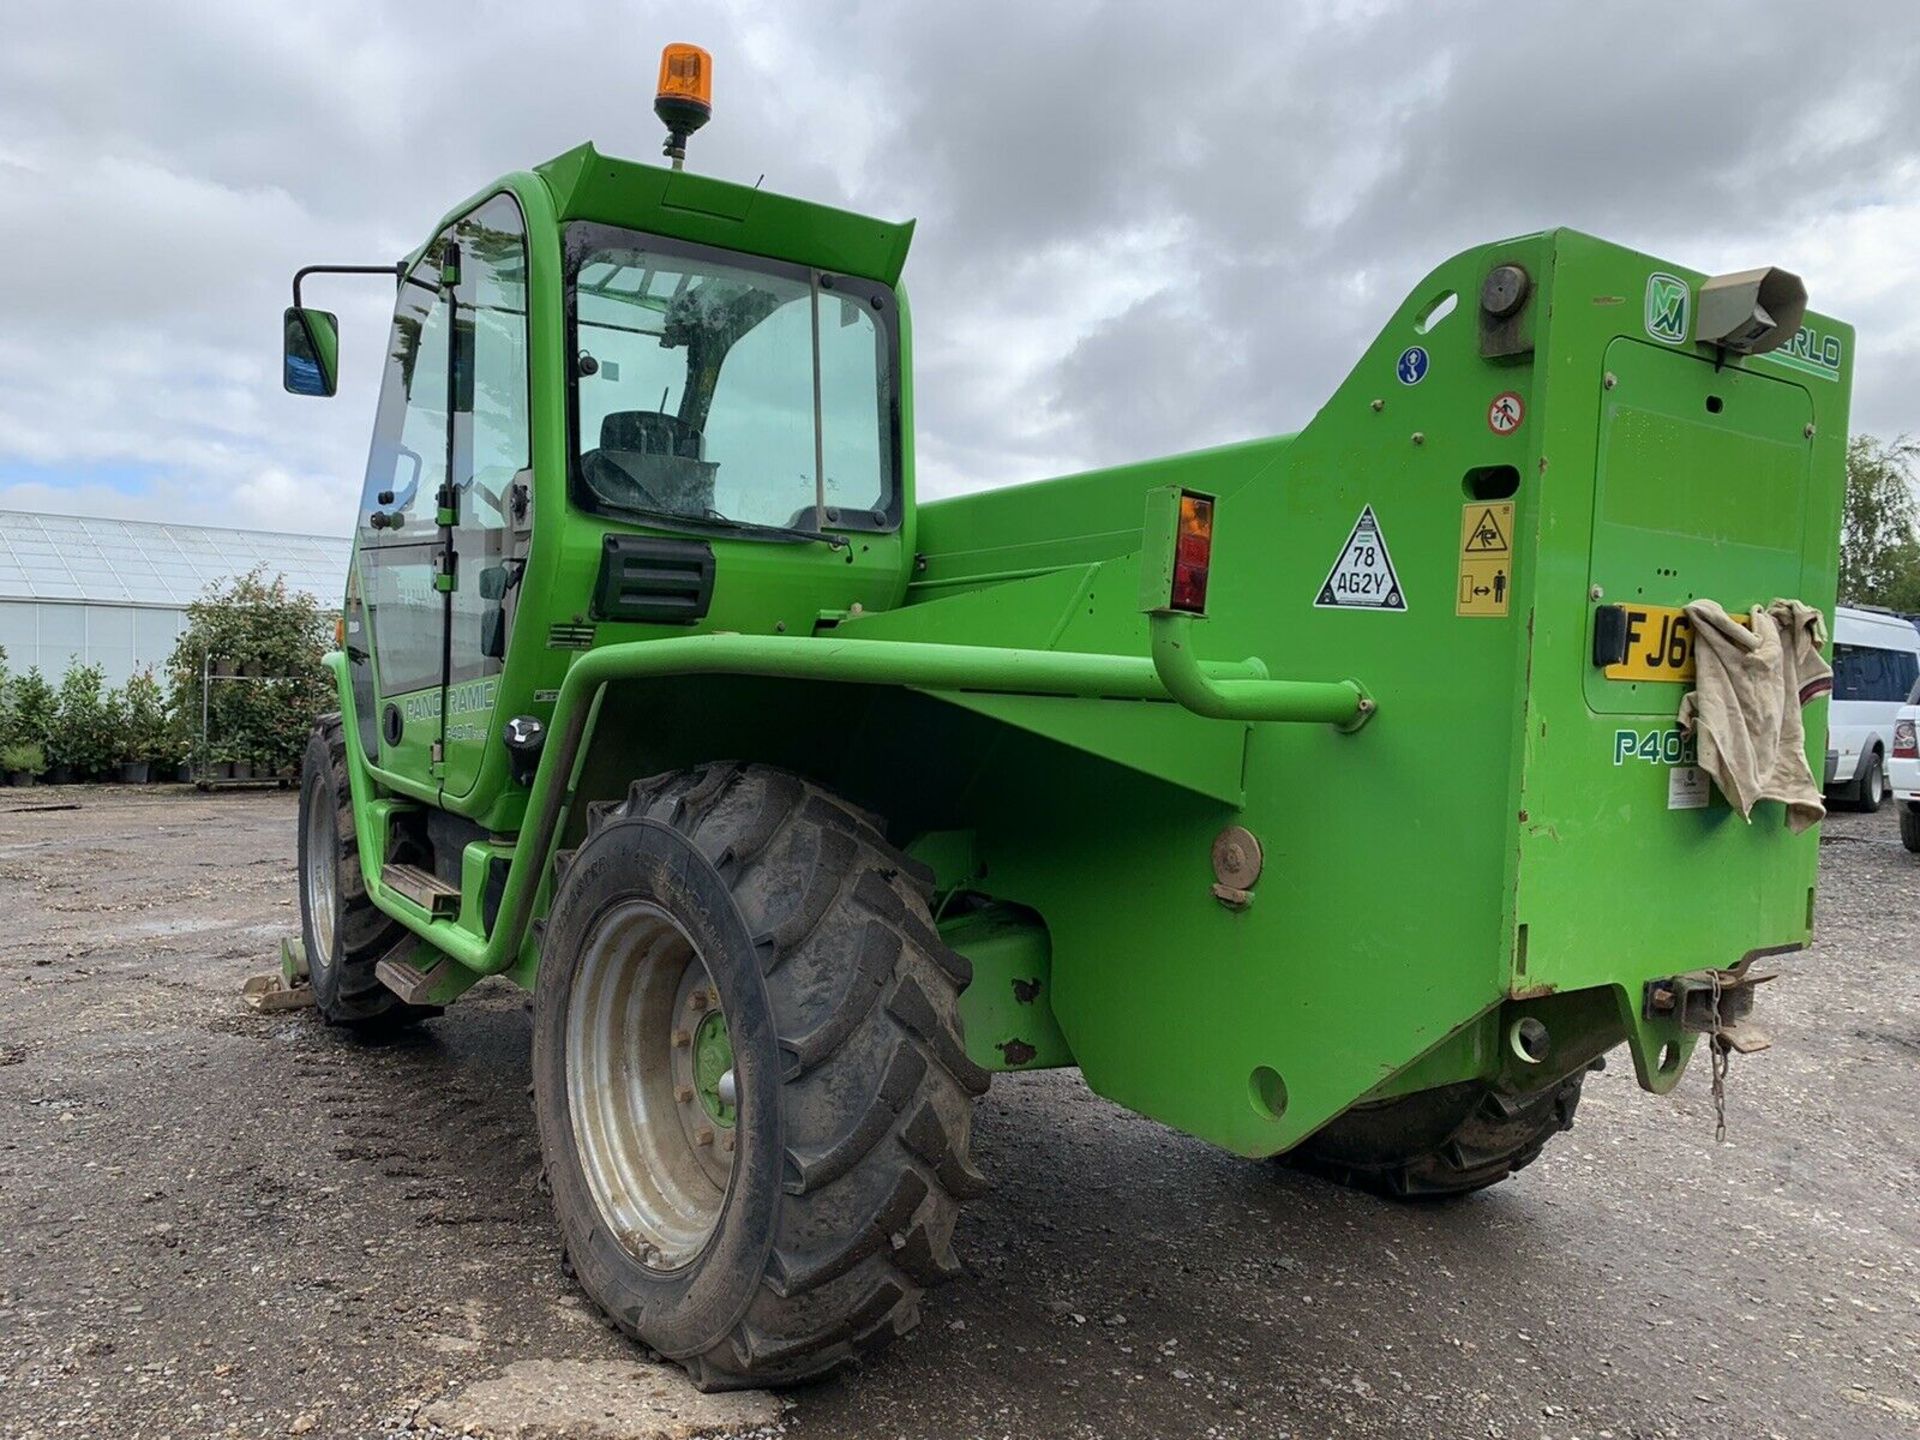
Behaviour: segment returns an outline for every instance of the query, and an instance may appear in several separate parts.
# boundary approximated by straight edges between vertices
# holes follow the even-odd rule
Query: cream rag
[[[1695,689],[1682,698],[1678,719],[1683,731],[1696,737],[1700,764],[1744,819],[1762,799],[1785,803],[1789,829],[1800,832],[1824,818],[1823,796],[1806,759],[1802,708],[1809,700],[1831,691],[1831,669],[1821,655],[1827,637],[1822,613],[1796,600],[1776,600],[1769,606],[1750,609],[1748,626],[1737,622],[1715,601],[1698,599],[1684,608],[1694,630]]]

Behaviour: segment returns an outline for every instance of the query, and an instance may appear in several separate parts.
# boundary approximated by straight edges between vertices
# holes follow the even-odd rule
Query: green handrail
[[[1355,682],[1271,681],[1259,661],[1227,663],[1196,661],[1188,643],[1188,616],[1154,616],[1152,657],[854,638],[775,636],[719,633],[614,644],[583,653],[568,669],[556,701],[552,727],[531,791],[495,924],[486,938],[432,917],[389,889],[375,872],[366,877],[374,902],[461,964],[483,975],[497,974],[514,964],[555,837],[588,721],[604,688],[614,681],[718,674],[896,686],[919,689],[1175,702],[1201,715],[1225,720],[1319,722],[1354,728],[1371,715],[1373,703]],[[356,813],[365,814],[368,769],[355,724],[346,725]],[[352,705],[343,654],[330,655],[344,706]]]

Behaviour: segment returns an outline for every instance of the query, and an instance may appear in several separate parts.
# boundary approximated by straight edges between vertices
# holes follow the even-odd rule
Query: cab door
[[[453,405],[449,502],[453,564],[448,621],[443,790],[450,797],[466,796],[475,784],[489,744],[497,743],[499,680],[531,539],[527,257],[524,220],[513,196],[500,193],[457,222],[452,233],[460,264],[453,292]]]
[[[451,237],[444,235],[431,244],[400,284],[385,362],[385,372],[360,504],[347,613],[349,662],[363,747],[380,767],[423,781],[433,780],[441,753],[447,600],[439,579],[448,569],[449,536],[439,523],[438,498],[447,478],[451,433],[450,417],[452,304],[441,273]]]

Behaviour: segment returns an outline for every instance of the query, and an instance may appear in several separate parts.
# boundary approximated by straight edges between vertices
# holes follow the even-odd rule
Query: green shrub
[[[182,757],[177,728],[168,707],[166,695],[152,669],[147,667],[130,677],[122,693],[122,702],[125,718],[125,737],[122,743],[122,760],[135,763],[150,762],[161,774],[176,768]]]
[[[11,681],[9,687],[11,699],[11,730],[8,737],[9,743],[31,743],[46,748],[50,742],[57,699],[53,688],[36,666]]]
[[[69,766],[78,775],[97,775],[115,763],[116,741],[111,731],[103,686],[104,672],[100,665],[72,665],[59,685],[46,749],[52,764]]]
[[[25,773],[36,776],[44,773],[47,768],[47,758],[44,746],[37,742],[17,741],[0,747],[0,772],[15,773]]]
[[[100,704],[100,727],[106,753],[103,768],[120,765],[136,758],[130,751],[130,715],[124,688],[112,687],[102,693]]]

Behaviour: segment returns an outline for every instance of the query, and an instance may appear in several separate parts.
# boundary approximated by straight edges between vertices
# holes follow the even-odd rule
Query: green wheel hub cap
[[[724,1013],[714,1010],[707,1013],[697,1027],[693,1044],[693,1062],[696,1090],[706,1111],[717,1125],[730,1128],[736,1123],[736,1104],[722,1095],[721,1081],[733,1068],[733,1056]]]

